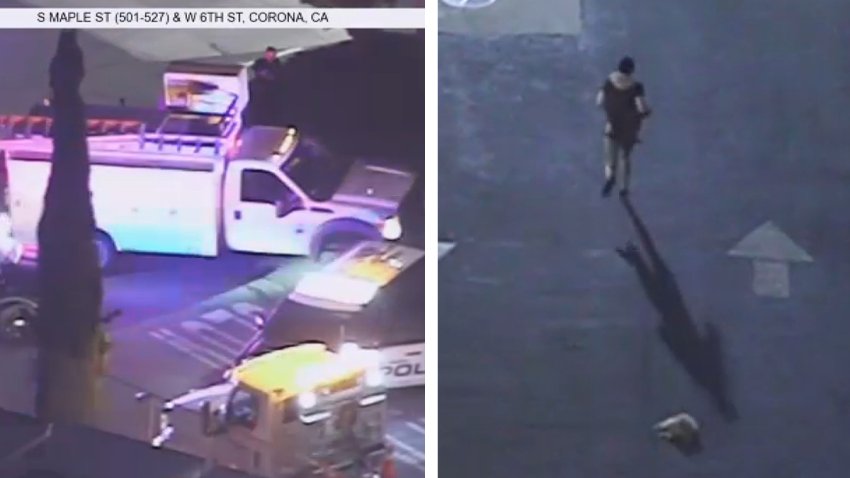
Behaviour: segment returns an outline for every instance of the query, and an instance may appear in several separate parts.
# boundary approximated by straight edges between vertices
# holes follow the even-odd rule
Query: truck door
[[[223,201],[225,239],[230,250],[271,254],[304,255],[309,252],[309,239],[312,234],[312,229],[307,222],[308,214],[302,199],[290,188],[286,186],[274,172],[241,164],[236,160],[228,169],[225,179]]]

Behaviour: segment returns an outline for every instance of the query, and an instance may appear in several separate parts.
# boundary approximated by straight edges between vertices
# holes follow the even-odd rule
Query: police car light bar
[[[373,300],[380,288],[375,282],[346,276],[341,274],[325,272],[313,272],[305,275],[297,285],[294,292],[297,294],[316,299],[330,301],[353,306],[365,306]]]

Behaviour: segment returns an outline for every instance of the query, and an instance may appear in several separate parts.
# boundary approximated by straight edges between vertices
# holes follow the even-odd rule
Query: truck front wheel
[[[0,340],[7,343],[22,345],[31,345],[34,340],[33,322],[37,316],[38,304],[34,301],[28,298],[22,297],[7,297],[0,300]]]
[[[98,263],[102,270],[106,270],[110,266],[114,259],[117,251],[114,243],[110,237],[105,233],[98,231],[95,235],[94,242]]]

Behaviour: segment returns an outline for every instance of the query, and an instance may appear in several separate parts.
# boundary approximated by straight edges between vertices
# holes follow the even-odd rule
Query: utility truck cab
[[[300,137],[294,128],[257,126],[249,129],[239,138],[234,155],[229,164],[224,186],[224,227],[227,243],[231,249],[243,251],[319,256],[324,252],[340,252],[365,239],[395,240],[401,236],[401,223],[396,215],[398,206],[412,185],[413,176],[406,172],[337,157],[313,139]]]
[[[320,257],[324,251],[340,251],[363,239],[397,240],[403,232],[396,211],[414,182],[414,175],[405,171],[339,157],[293,128],[259,126],[243,129],[242,112],[247,103],[247,77],[244,67],[179,63],[171,64],[164,76],[166,116],[153,133],[141,122],[89,120],[90,187],[97,226],[94,237],[102,266],[108,265],[117,251],[206,256],[218,256],[220,243],[235,251]],[[52,162],[51,118],[42,117],[1,116],[0,158],[4,167],[2,176],[7,196],[8,223],[15,240],[21,243],[26,257],[37,256],[36,232]]]
[[[189,393],[168,402],[163,407],[159,434],[152,443],[157,447],[163,446],[207,457],[210,449],[214,450],[216,461],[247,472],[270,478],[310,476],[317,469],[330,468],[347,477],[375,477],[385,458],[385,410],[386,394],[376,352],[348,344],[336,353],[319,344],[308,343],[281,349],[247,361],[233,369],[226,382]]]

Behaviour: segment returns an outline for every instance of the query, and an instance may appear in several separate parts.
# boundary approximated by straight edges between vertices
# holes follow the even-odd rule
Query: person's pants
[[[619,184],[621,189],[628,189],[631,175],[631,163],[630,159],[633,146],[623,146],[618,142],[605,135],[604,140],[605,164],[605,175],[606,181],[612,181],[616,184]]]

